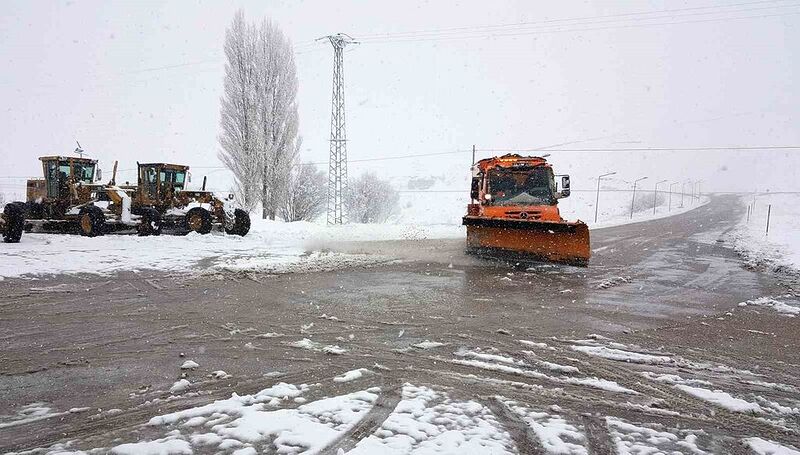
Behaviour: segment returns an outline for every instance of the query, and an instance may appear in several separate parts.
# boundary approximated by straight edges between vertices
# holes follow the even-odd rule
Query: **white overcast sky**
[[[239,7],[252,21],[267,17],[276,22],[295,43],[300,84],[299,98],[304,160],[325,162],[328,154],[332,52],[329,44],[312,42],[320,36],[343,31],[364,42],[345,54],[345,68],[349,157],[354,160],[467,149],[472,146],[512,150],[571,142],[566,148],[689,147],[800,145],[800,1],[665,1],[461,2],[259,1],[5,1],[0,19],[1,95],[0,177],[39,175],[38,155],[70,154],[77,141],[109,171],[115,158],[123,169],[134,168],[136,160],[187,163],[221,187],[229,184],[227,173],[213,169],[217,165],[219,105],[224,67],[222,49],[225,30]],[[552,153],[557,166],[576,175],[574,185],[591,186],[590,175],[616,169],[625,180],[648,174],[652,179],[704,179],[707,189],[731,190],[776,189],[798,190],[798,150],[770,152]],[[435,175],[468,171],[469,153],[417,159],[351,163],[351,176],[370,169],[389,175]],[[25,181],[0,178],[0,192],[15,193]],[[377,41],[376,35],[417,32]],[[419,32],[454,28],[446,33]]]

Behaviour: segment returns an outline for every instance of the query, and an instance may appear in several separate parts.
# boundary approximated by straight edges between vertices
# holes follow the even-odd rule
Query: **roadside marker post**
[[[768,236],[769,230],[770,219],[771,209],[771,204],[769,204],[768,207],[768,211],[766,223],[766,229],[765,236]]]

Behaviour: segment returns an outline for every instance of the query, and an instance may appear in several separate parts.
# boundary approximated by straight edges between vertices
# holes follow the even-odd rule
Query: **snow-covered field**
[[[760,194],[756,196],[745,196],[741,198],[741,204],[750,207],[751,212],[749,222],[745,214],[741,220],[740,226],[733,234],[734,247],[752,266],[764,266],[772,270],[787,269],[800,270],[800,211],[800,194]],[[766,232],[768,211],[769,213],[769,233]]]
[[[460,224],[467,202],[461,193],[402,193],[398,213],[389,224],[353,224],[329,227],[321,221],[288,223],[254,219],[251,232],[243,238],[216,233],[205,236],[200,235],[147,237],[117,235],[89,238],[76,235],[24,234],[20,244],[1,244],[0,249],[0,278],[67,273],[89,273],[104,274],[152,269],[175,272],[193,270],[201,260],[206,269],[276,273],[327,270],[356,265],[367,265],[388,259],[329,252],[329,248],[340,242],[415,239],[464,238],[466,232]],[[597,223],[593,223],[595,193],[577,192],[559,204],[565,219],[583,219],[594,229],[673,215],[698,207],[699,203],[689,204],[688,197],[684,208],[657,207],[655,216],[649,204],[630,218],[630,194],[622,192],[602,192]]]

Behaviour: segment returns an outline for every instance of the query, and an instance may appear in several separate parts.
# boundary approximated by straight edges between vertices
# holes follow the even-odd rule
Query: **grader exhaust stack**
[[[472,168],[471,202],[463,222],[467,229],[467,252],[486,256],[507,258],[514,260],[546,261],[586,266],[591,255],[589,232],[587,225],[581,221],[568,222],[561,218],[557,205],[558,199],[570,196],[569,176],[561,176],[561,188],[557,189],[552,168],[543,157],[525,157],[514,154],[480,160]]]

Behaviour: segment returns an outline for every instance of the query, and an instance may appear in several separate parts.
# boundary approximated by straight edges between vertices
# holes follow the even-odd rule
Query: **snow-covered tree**
[[[235,178],[236,192],[238,202],[250,212],[255,208],[260,199],[261,175],[261,164],[262,158],[258,142],[256,89],[257,85],[255,33],[253,27],[246,24],[243,12],[239,11],[235,16],[231,25],[226,31],[224,50],[227,60],[225,68],[224,91],[221,101],[221,132],[219,139],[221,150],[218,155],[223,164],[231,170]]]
[[[298,135],[298,115],[296,97],[298,85],[291,44],[275,24],[265,19],[259,26],[248,24],[240,10],[226,33],[225,52],[227,60],[225,81],[221,107],[220,159],[234,173],[239,201],[251,211],[260,201],[263,208],[262,217],[274,219],[282,201],[289,172],[300,145]]]
[[[394,214],[399,200],[399,194],[386,180],[382,180],[373,173],[368,172],[349,182],[349,188],[344,200],[349,221],[363,223],[382,223],[387,221],[390,216]]]
[[[325,211],[327,196],[327,179],[326,174],[311,163],[296,164],[290,173],[286,188],[286,193],[280,208],[280,216],[286,221],[312,221]]]
[[[290,41],[276,25],[268,20],[264,20],[257,31],[257,104],[258,108],[259,144],[263,155],[261,197],[263,208],[263,217],[274,219],[281,204],[292,163],[296,157],[300,146],[298,135],[299,118],[296,98],[298,87],[293,51]]]

